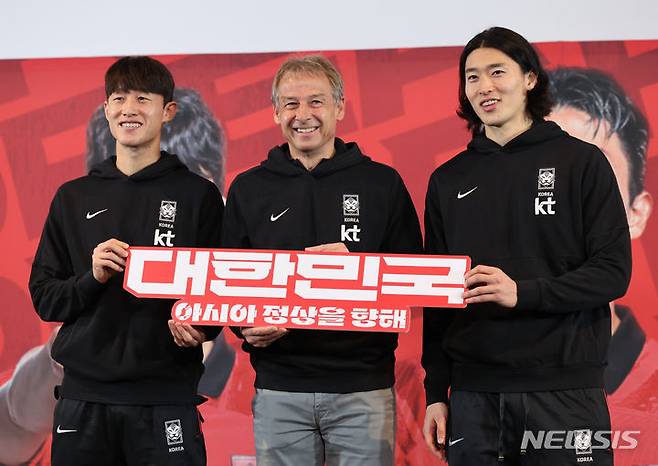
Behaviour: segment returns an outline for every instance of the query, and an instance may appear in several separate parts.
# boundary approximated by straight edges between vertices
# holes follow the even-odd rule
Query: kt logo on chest
[[[443,256],[361,253],[318,253],[299,251],[131,247],[124,277],[124,288],[135,296],[145,298],[178,298],[172,309],[173,320],[196,325],[279,326],[290,328],[392,332],[407,332],[410,328],[410,306],[452,307],[463,308],[464,274],[470,267],[470,258],[463,256]]]
[[[153,245],[163,247],[173,247],[174,243],[175,235],[172,230],[174,229],[177,210],[177,202],[170,200],[162,200],[160,204],[158,220],[158,227],[155,229],[154,234]]]

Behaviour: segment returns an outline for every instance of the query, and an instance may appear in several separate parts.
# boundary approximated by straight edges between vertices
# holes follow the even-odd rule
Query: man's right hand
[[[245,327],[241,329],[241,332],[247,342],[253,346],[261,348],[269,346],[272,343],[283,336],[288,333],[288,329],[274,326],[269,326],[267,327]]]
[[[114,275],[118,272],[123,272],[128,254],[128,244],[113,238],[97,245],[92,254],[92,272],[95,279],[101,283],[105,283]]]
[[[445,448],[446,440],[446,430],[448,414],[448,407],[446,403],[438,402],[427,406],[424,422],[423,431],[426,444],[432,453],[440,458],[446,462]]]

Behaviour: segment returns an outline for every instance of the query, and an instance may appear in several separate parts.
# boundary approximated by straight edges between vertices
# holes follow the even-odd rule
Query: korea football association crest
[[[159,220],[163,222],[169,222],[173,223],[175,221],[176,213],[176,201],[161,200]]]
[[[574,446],[576,455],[592,455],[592,431],[588,429],[584,429],[582,430],[574,430]]]
[[[183,433],[180,419],[165,421],[165,433],[168,446],[169,445],[175,445],[183,443]]]
[[[540,168],[538,175],[538,190],[550,190],[554,189],[555,179],[555,168]]]
[[[359,196],[356,194],[343,194],[343,216],[359,216]]]

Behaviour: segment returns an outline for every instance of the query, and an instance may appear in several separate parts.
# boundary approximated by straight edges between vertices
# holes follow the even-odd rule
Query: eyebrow
[[[490,69],[505,66],[505,64],[503,63],[493,63],[495,64],[490,64],[485,67],[486,69]],[[478,71],[478,68],[474,67],[470,67],[470,68],[465,69],[465,73]]]
[[[300,98],[299,97],[287,96],[282,96],[279,98],[283,101],[296,100],[300,100]],[[320,94],[314,94],[307,97],[309,99],[319,98],[322,97],[326,98],[327,95],[323,93],[318,93]]]

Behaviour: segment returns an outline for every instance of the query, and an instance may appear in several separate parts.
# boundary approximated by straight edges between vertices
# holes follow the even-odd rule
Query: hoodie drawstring
[[[504,422],[505,400],[505,395],[501,392],[499,395],[499,425],[498,448],[498,461],[502,463],[505,459],[504,452]],[[523,421],[523,434],[525,435],[529,413],[528,393],[523,392],[521,395],[521,403],[524,414]],[[521,456],[526,454],[526,449],[521,447],[520,452]]]
[[[527,421],[529,413],[529,407],[527,397],[527,393],[523,392],[521,395],[522,405],[524,412],[523,430],[522,431],[524,436],[527,429]],[[522,447],[520,451],[521,456],[526,454],[526,449]]]
[[[498,462],[504,461],[503,442],[504,417],[504,393],[499,393],[499,420],[500,424],[499,427],[498,450]]]

